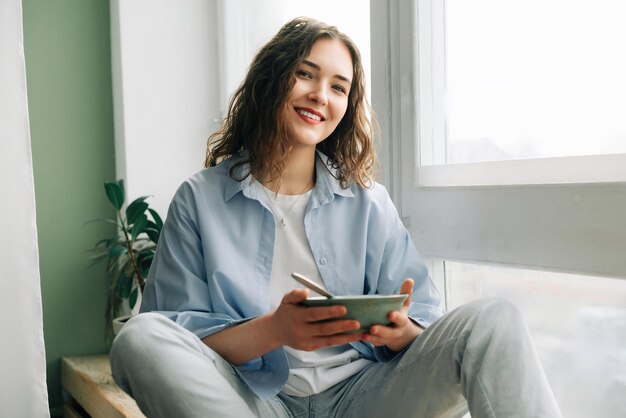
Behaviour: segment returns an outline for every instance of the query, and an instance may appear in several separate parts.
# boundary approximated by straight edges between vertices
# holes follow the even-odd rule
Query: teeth
[[[313,119],[317,121],[321,121],[321,117],[312,113],[308,112],[304,110],[298,110],[298,113],[309,118]]]

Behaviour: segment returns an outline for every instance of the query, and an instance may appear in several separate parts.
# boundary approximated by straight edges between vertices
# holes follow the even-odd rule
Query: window
[[[619,115],[624,114],[624,80],[607,81],[612,71],[595,72],[576,67],[566,76],[576,78],[575,92],[588,119],[580,121],[579,109],[571,109],[571,100],[566,103],[569,118],[560,116],[543,124],[519,116],[519,101],[509,100],[518,85],[505,89],[501,80],[485,102],[479,95],[495,77],[506,80],[521,55],[528,69],[530,57],[540,52],[550,61],[541,42],[563,42],[563,48],[553,48],[556,55],[566,56],[558,65],[569,66],[577,50],[585,52],[588,63],[624,69],[619,44],[626,41],[615,24],[624,13],[619,1],[588,3],[555,1],[518,1],[400,0],[381,4],[372,1],[372,54],[373,104],[379,118],[384,139],[381,156],[385,170],[383,179],[419,251],[428,260],[430,270],[450,309],[477,297],[505,296],[522,309],[565,417],[623,416],[625,406],[615,399],[624,389],[626,369],[622,343],[626,305],[626,158],[626,124]],[[526,108],[546,106],[546,100],[562,100],[572,79],[556,79],[557,92],[544,91],[549,87],[534,84],[535,92],[516,91],[527,96]],[[513,56],[508,49],[492,59],[494,44],[505,40],[522,52]],[[549,137],[557,144],[523,145],[510,139],[533,138],[531,142]],[[561,21],[580,22],[581,16],[587,19],[582,32],[569,31],[570,25]],[[537,16],[553,24],[553,30],[542,36]],[[583,128],[605,120],[605,126],[591,135]],[[578,384],[582,381],[595,385],[586,397]],[[501,39],[494,40],[481,33],[488,25]],[[601,103],[590,103],[601,90],[605,95]],[[554,62],[546,74],[561,72]],[[475,81],[490,71],[498,70],[486,80]],[[525,50],[521,45],[528,39],[534,42]],[[576,329],[577,321],[585,324],[585,331]],[[449,26],[464,26],[456,34]],[[566,44],[574,38],[576,51]],[[505,114],[507,124],[495,119]],[[586,364],[574,364],[582,358],[588,359]],[[593,25],[607,26],[594,32]]]
[[[626,266],[623,261],[623,249],[626,243],[626,181],[597,182],[602,175],[626,174],[626,163],[619,164],[622,154],[599,156],[583,156],[427,166],[421,164],[423,121],[430,121],[433,127],[438,116],[431,112],[438,106],[424,106],[422,98],[425,89],[436,91],[437,83],[425,81],[423,75],[431,69],[432,62],[424,58],[424,54],[435,58],[444,52],[427,36],[437,33],[441,20],[434,19],[443,9],[443,2],[426,0],[403,0],[396,2],[371,4],[372,26],[372,99],[381,125],[384,141],[380,153],[384,168],[382,181],[386,184],[407,227],[423,255],[451,260],[463,260],[523,266],[544,270],[569,271],[612,277],[626,277]],[[536,180],[550,175],[555,181],[548,185]],[[419,46],[423,43],[432,47],[430,53]],[[478,174],[484,176],[484,181],[474,183]],[[565,182],[557,181],[559,176],[565,177]],[[429,103],[437,102],[434,96]],[[512,0],[506,4],[518,4]],[[425,179],[433,182],[425,185]]]
[[[626,341],[626,280],[577,275],[454,262],[445,262],[445,298],[450,309],[477,298],[497,296],[513,302],[521,311],[528,325],[543,366],[562,411],[563,417],[620,417],[626,414],[626,353],[623,346]]]
[[[592,5],[586,2],[553,0],[547,1],[447,0],[419,2],[420,116],[420,163],[423,168],[420,183],[427,186],[454,185],[556,183],[618,181],[626,180],[626,123],[622,115],[626,114],[626,56],[620,53],[626,46],[626,4],[615,0],[600,0]],[[519,160],[509,164],[471,164],[484,162]],[[573,156],[595,156],[583,158],[566,159]]]

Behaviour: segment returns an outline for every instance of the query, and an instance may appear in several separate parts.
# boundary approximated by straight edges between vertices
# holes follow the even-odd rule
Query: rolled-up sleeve
[[[223,313],[214,313],[209,294],[201,240],[196,223],[189,211],[190,203],[185,198],[187,194],[183,190],[179,190],[172,203],[160,237],[157,250],[152,264],[144,291],[140,311],[161,313],[195,334],[201,339],[228,326],[248,320],[250,318],[234,318]]]
[[[220,268],[212,264],[212,259],[230,258],[227,251],[207,258],[203,246],[211,243],[212,248],[221,248],[220,239],[224,239],[229,227],[228,223],[220,222],[221,230],[199,225],[200,216],[211,216],[218,203],[213,199],[213,207],[198,206],[199,193],[193,189],[189,182],[182,185],[172,201],[160,238],[144,291],[140,311],[161,313],[196,335],[201,339],[229,327],[252,319],[259,314],[245,315],[246,309],[251,310],[249,301],[260,299],[251,282],[238,284],[248,291],[241,291],[235,279],[246,274],[234,272],[226,276],[214,273]],[[288,375],[288,366],[284,352],[281,347],[236,367],[235,370],[243,380],[261,399],[269,399],[279,391]],[[225,259],[221,262],[230,265]],[[241,296],[235,299],[232,295]]]

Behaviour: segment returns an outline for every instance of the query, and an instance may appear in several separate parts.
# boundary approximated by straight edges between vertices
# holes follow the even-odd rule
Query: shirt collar
[[[312,198],[315,196],[320,205],[332,201],[335,195],[347,197],[354,197],[353,191],[349,188],[343,188],[340,182],[337,178],[337,170],[333,165],[332,160],[320,151],[318,149],[317,153],[319,158],[316,158],[316,183],[313,191]],[[247,162],[235,167],[236,164],[246,158],[246,152],[241,152],[236,155],[221,163],[227,179],[224,192],[224,197],[225,201],[229,201],[233,196],[240,192],[250,198],[257,198],[257,189],[252,187],[252,177],[250,174],[250,164]]]

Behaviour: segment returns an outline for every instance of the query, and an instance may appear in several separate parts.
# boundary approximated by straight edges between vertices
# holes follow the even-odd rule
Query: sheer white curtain
[[[40,290],[33,174],[30,141],[22,26],[22,0],[1,0],[0,5],[0,101],[0,227],[1,235],[0,252],[0,417],[49,417],[46,385],[41,296]]]

